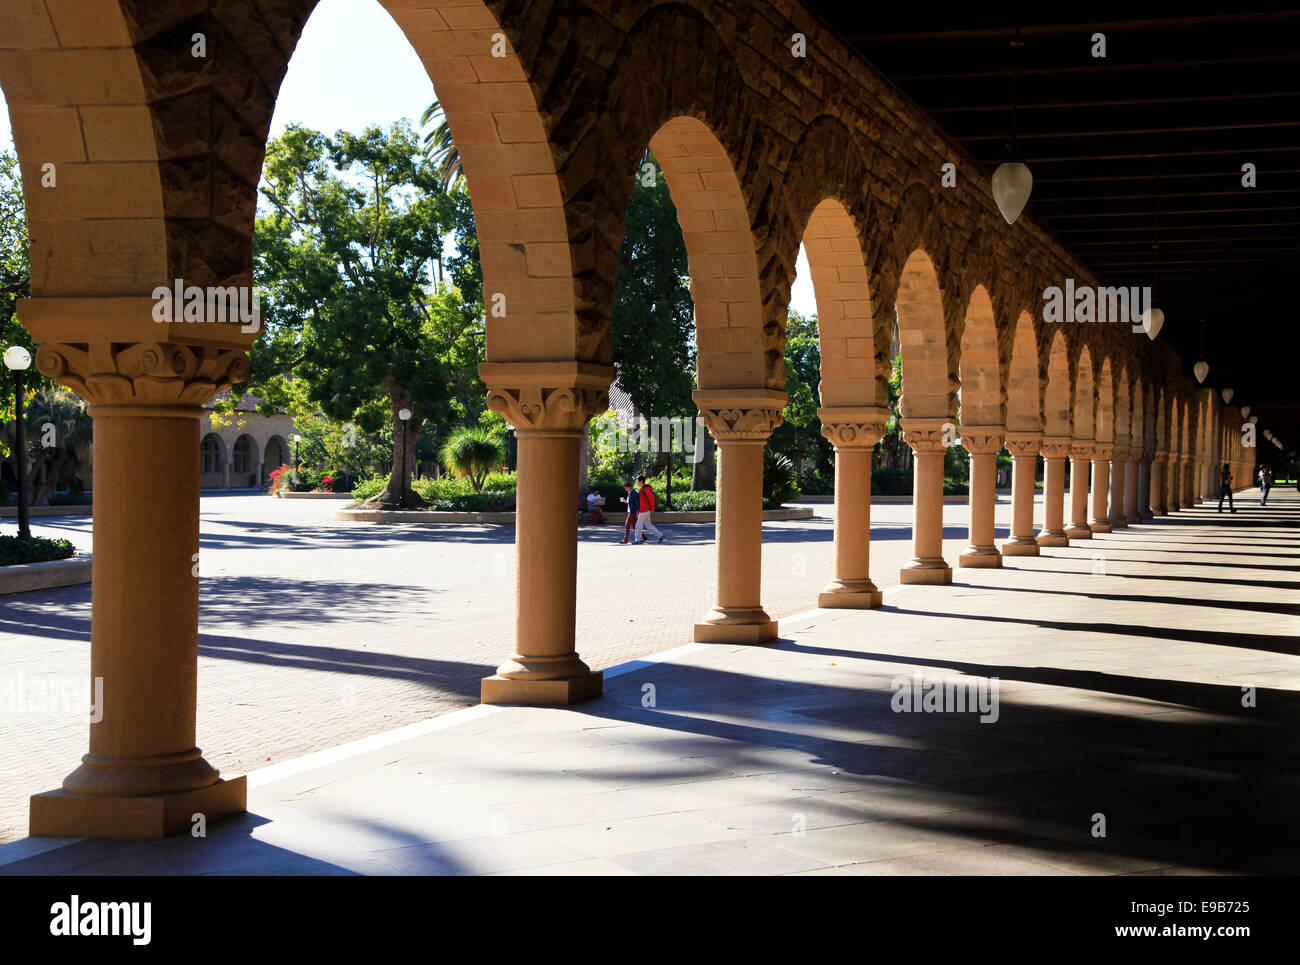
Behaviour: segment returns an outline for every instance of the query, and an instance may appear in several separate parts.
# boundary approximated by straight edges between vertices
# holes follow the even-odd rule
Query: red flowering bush
[[[292,476],[292,468],[287,465],[282,465],[277,469],[272,471],[269,475],[271,483],[267,494],[274,494],[280,491],[289,489]]]

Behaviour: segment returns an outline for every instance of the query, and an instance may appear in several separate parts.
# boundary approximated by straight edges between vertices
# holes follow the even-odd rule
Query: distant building
[[[228,423],[216,429],[209,418],[203,419],[200,449],[201,488],[208,489],[264,488],[270,486],[270,472],[292,462],[293,418],[284,413],[268,416],[255,411],[261,399],[245,393],[233,413],[220,415],[221,420]],[[210,414],[217,401],[224,401],[230,396],[228,391],[219,394],[204,406]]]

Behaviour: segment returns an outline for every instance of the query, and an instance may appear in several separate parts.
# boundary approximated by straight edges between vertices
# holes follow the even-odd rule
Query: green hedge
[[[15,536],[0,536],[0,566],[60,560],[72,557],[76,552],[71,542],[65,539],[52,539],[37,537],[25,540]]]

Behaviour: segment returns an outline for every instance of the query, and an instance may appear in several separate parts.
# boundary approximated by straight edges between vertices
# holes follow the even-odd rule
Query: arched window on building
[[[252,462],[252,446],[250,437],[244,435],[237,440],[233,448],[232,469],[234,473],[249,473],[253,471]]]
[[[221,452],[220,442],[214,434],[209,434],[202,439],[201,450],[201,473],[220,473],[222,469]]]

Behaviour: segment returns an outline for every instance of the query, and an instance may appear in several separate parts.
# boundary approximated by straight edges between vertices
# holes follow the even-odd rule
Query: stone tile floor
[[[1071,874],[1293,873],[1299,870],[1300,710],[1300,497],[1277,490],[1266,508],[1247,495],[1234,516],[1202,507],[986,571],[959,571],[951,587],[894,587],[879,611],[809,611],[783,623],[781,640],[772,646],[693,645],[614,669],[602,698],[571,709],[472,708],[250,774],[250,813],[210,827],[207,838],[142,842],[24,840],[0,848],[0,874]],[[997,720],[981,723],[977,712],[894,712],[894,680],[997,682]]]

